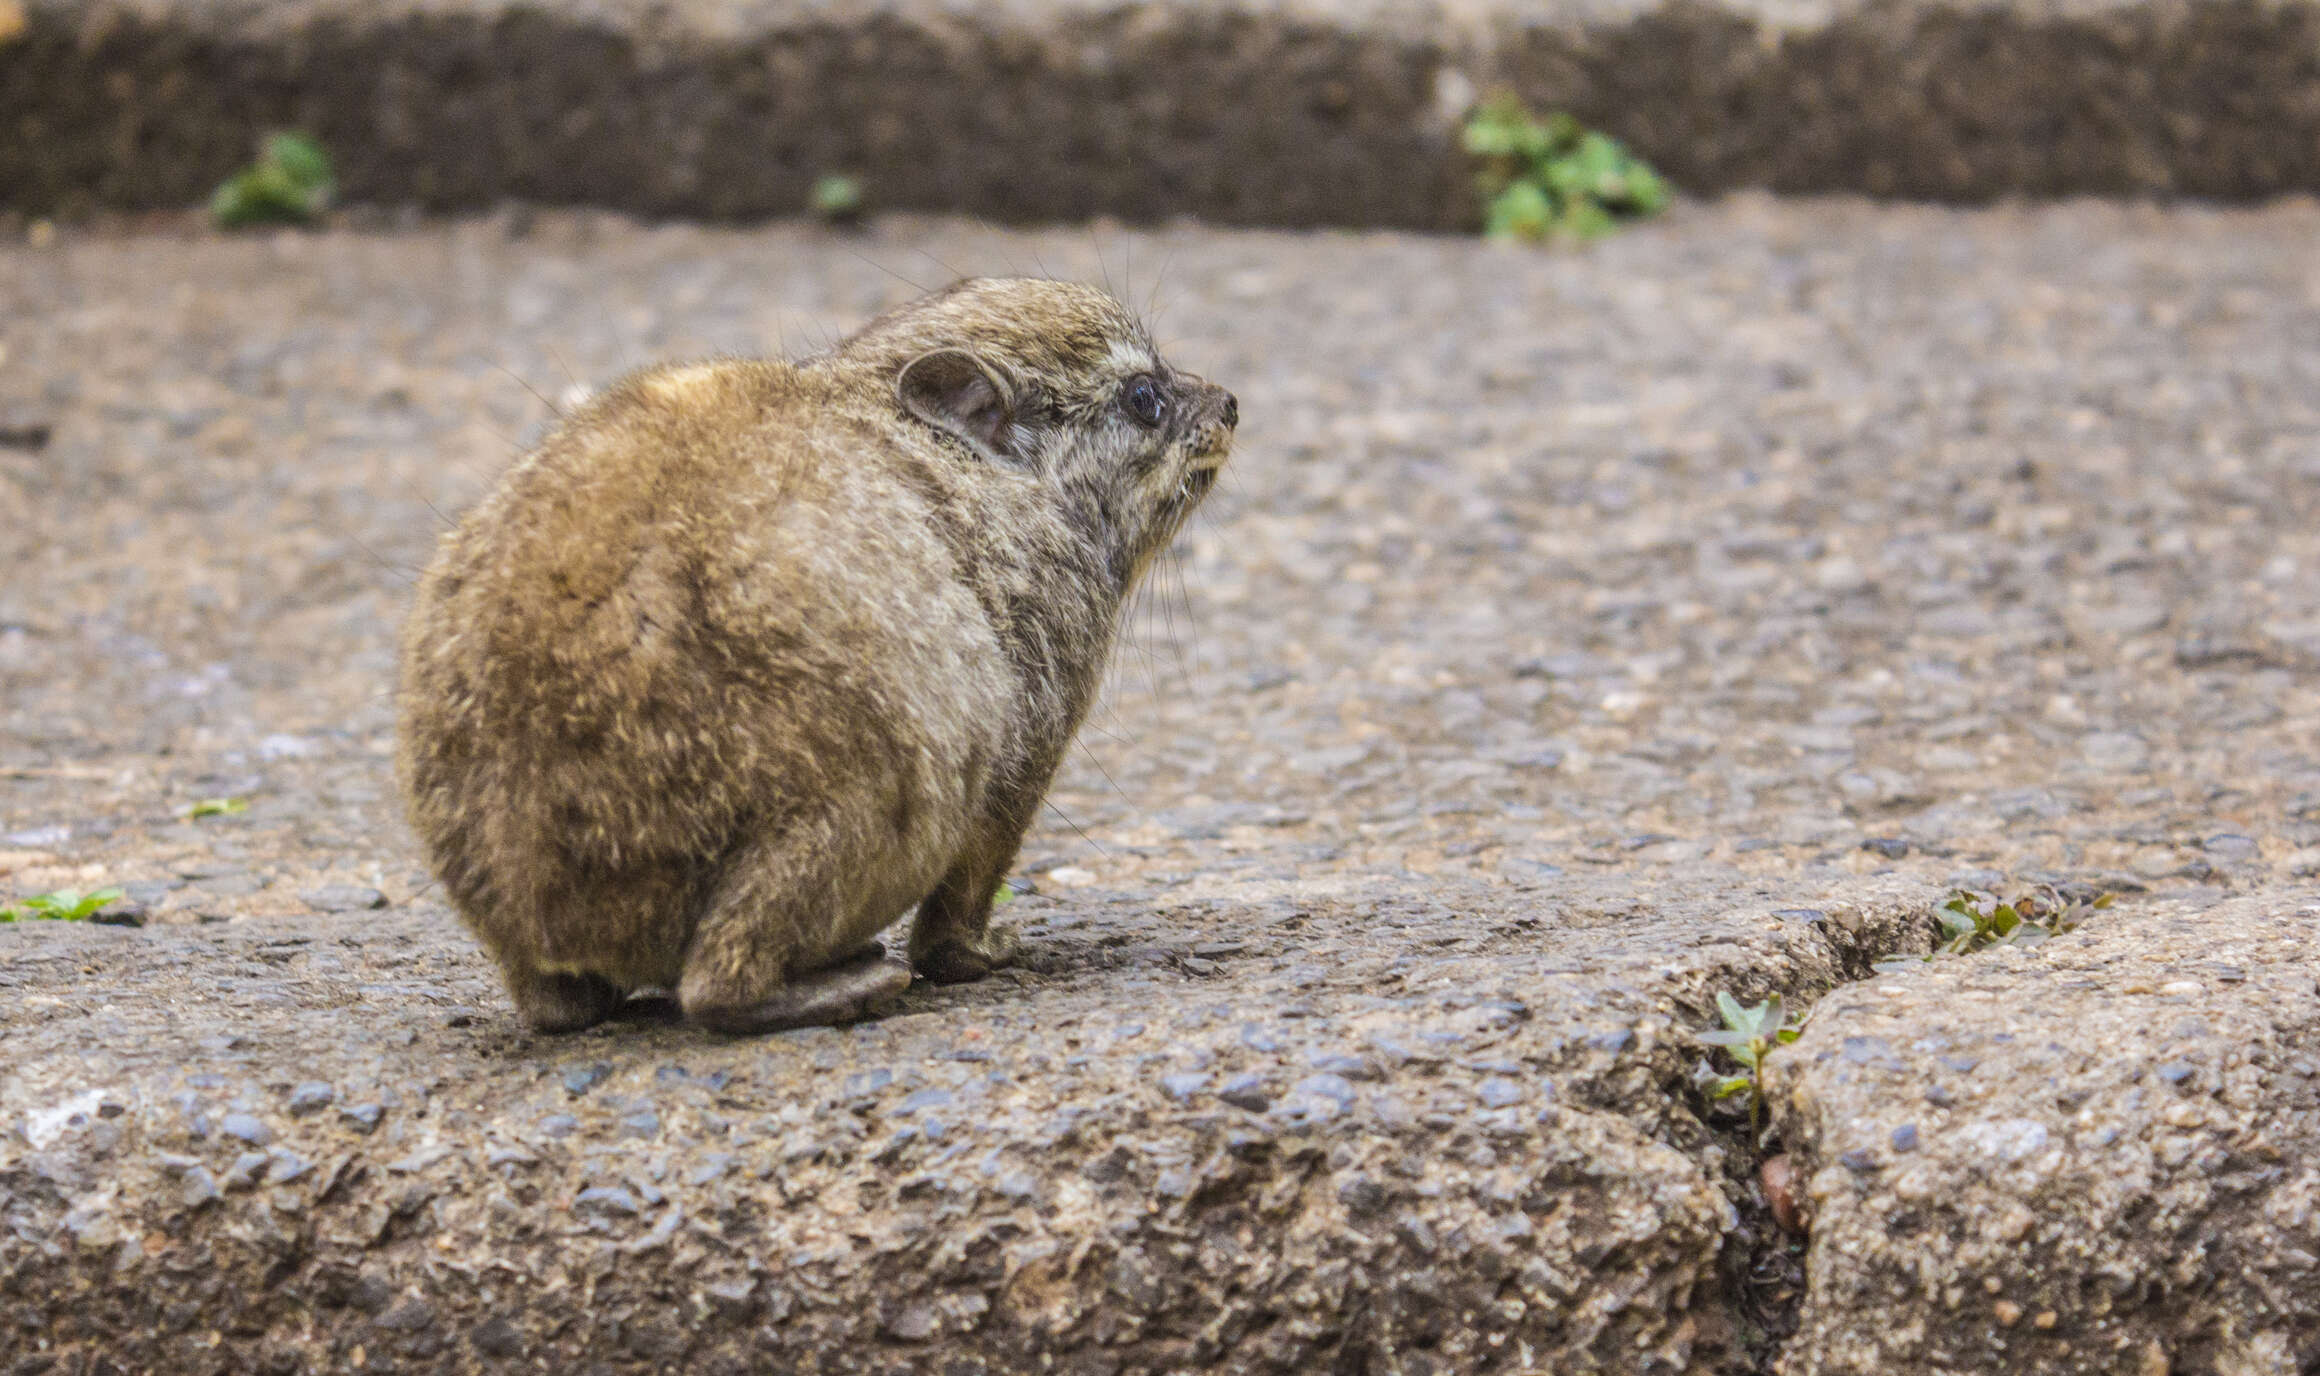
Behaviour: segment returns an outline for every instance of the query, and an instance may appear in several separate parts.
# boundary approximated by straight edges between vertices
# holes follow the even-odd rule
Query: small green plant
[[[1582,240],[1599,237],[1626,221],[1655,215],[1668,204],[1668,186],[1652,168],[1611,137],[1585,127],[1567,113],[1557,112],[1540,119],[1518,100],[1506,96],[1479,108],[1463,129],[1463,148],[1482,162],[1477,182],[1485,203],[1485,234],[1489,238],[1540,241],[1559,236]]]
[[[859,178],[843,174],[829,174],[817,178],[809,194],[809,207],[817,217],[836,223],[849,224],[860,218],[863,206],[863,186]]]
[[[1719,992],[1715,1002],[1724,1027],[1699,1034],[1700,1041],[1725,1048],[1725,1052],[1740,1068],[1740,1073],[1714,1077],[1704,1084],[1711,1099],[1719,1101],[1743,1096],[1748,1110],[1752,1138],[1762,1138],[1762,1099],[1761,1076],[1764,1061],[1775,1048],[1797,1041],[1809,1015],[1787,1013],[1778,995],[1752,1006],[1743,1006],[1728,993]]]
[[[220,797],[198,800],[188,810],[186,815],[189,820],[196,820],[208,817],[239,815],[248,812],[249,806],[247,799],[236,797]]]
[[[994,891],[993,900],[993,907],[1002,906],[1012,902],[1018,897],[1018,891],[1007,881],[1001,880]]]
[[[123,890],[116,888],[104,888],[87,893],[69,889],[28,897],[15,906],[0,906],[0,923],[34,920],[85,921],[107,906],[123,897]]]
[[[306,223],[327,208],[335,195],[335,178],[330,158],[317,141],[301,133],[277,132],[264,139],[256,162],[229,178],[212,196],[209,209],[217,224],[229,228],[260,223]]]
[[[1956,889],[1934,914],[1942,927],[1943,938],[1930,955],[1893,955],[1873,963],[1877,973],[1891,974],[1913,969],[1942,955],[1963,955],[1996,946],[2015,945],[2030,946],[2074,929],[2088,912],[2111,907],[2115,897],[2108,892],[2066,893],[2054,885],[2037,885],[2007,901],[1988,891]]]

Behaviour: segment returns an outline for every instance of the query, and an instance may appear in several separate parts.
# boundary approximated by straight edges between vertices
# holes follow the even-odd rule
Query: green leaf
[[[1748,1033],[1736,1030],[1711,1030],[1695,1034],[1698,1040],[1711,1045],[1728,1046],[1744,1045],[1751,1039]]]
[[[246,799],[235,797],[201,799],[193,804],[186,815],[190,820],[214,816],[236,815],[248,812],[249,804]]]
[[[334,174],[330,158],[318,142],[305,134],[294,132],[278,132],[269,136],[264,145],[262,160],[281,170],[296,184],[309,188],[328,186],[333,180]]]
[[[275,133],[262,143],[258,160],[223,183],[211,197],[209,208],[215,221],[226,228],[264,222],[303,223],[328,207],[336,191],[329,157],[314,139],[298,133]]]
[[[1534,182],[1523,180],[1514,182],[1492,200],[1486,212],[1485,234],[1490,238],[1529,241],[1543,240],[1552,232],[1557,211],[1545,192]]]
[[[843,174],[829,174],[816,179],[809,196],[809,205],[815,214],[832,219],[849,217],[859,213],[863,202],[863,185],[859,178]]]
[[[108,887],[85,893],[71,888],[25,898],[18,907],[1,910],[11,914],[6,921],[27,920],[82,921],[124,896],[122,889]]]
[[[1562,219],[1562,230],[1573,239],[1587,241],[1602,237],[1612,232],[1617,226],[1613,215],[1597,201],[1590,199],[1578,199],[1567,204]]]
[[[1716,996],[1716,1006],[1720,1017],[1727,1028],[1741,1030],[1747,1026],[1747,1013],[1741,1004],[1727,992],[1719,991]]]
[[[1776,997],[1740,1010],[1738,1028],[1747,1033],[1751,1040],[1763,1041],[1780,1023],[1779,1001]]]
[[[1531,124],[1516,103],[1500,99],[1479,109],[1469,120],[1462,131],[1461,142],[1466,153],[1482,157],[1524,157],[1529,155],[1533,136]]]
[[[1981,924],[1977,916],[1968,910],[1960,911],[1953,907],[1940,910],[1936,915],[1945,933],[1952,938],[1971,937],[1981,929]]]
[[[1749,1076],[1734,1076],[1717,1079],[1710,1087],[1711,1099],[1721,1100],[1740,1093],[1753,1092],[1754,1082]]]
[[[1633,213],[1640,217],[1656,215],[1665,209],[1669,199],[1667,184],[1650,166],[1634,160],[1628,168],[1626,194]]]
[[[1617,196],[1624,190],[1625,154],[1617,143],[1598,132],[1589,131],[1579,141],[1569,158],[1570,163],[1582,174],[1591,193],[1606,199]]]
[[[266,222],[288,223],[302,221],[308,215],[306,194],[276,169],[260,166],[242,172],[227,182],[211,200],[212,215],[221,225],[233,227]]]

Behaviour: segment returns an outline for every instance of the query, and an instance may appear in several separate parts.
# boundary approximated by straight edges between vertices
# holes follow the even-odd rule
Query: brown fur
[[[455,906],[499,963],[517,1005],[541,1029],[587,1026],[642,986],[674,987],[693,1020],[738,1031],[861,1015],[899,992],[897,967],[876,962],[875,933],[916,906],[909,954],[921,973],[943,981],[980,977],[1012,947],[987,927],[992,895],[1098,685],[1126,593],[1213,481],[1238,416],[1231,394],[1161,363],[1140,325],[1110,297],[1078,285],[1018,279],[967,281],[882,316],[826,354],[802,361],[727,361],[650,369],[625,379],[567,420],[441,543],[404,631],[399,768],[410,816]],[[1128,394],[1149,378],[1169,409],[1156,427],[1139,422]]]

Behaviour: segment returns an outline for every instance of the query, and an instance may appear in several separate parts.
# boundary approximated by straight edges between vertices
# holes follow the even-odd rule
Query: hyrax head
[[[1050,483],[1100,532],[1121,585],[1132,582],[1209,490],[1226,459],[1239,415],[1232,393],[1163,362],[1143,326],[1115,299],[1090,287],[1050,279],[969,279],[880,316],[838,347],[838,360],[885,371],[902,411],[961,442],[981,460]]]

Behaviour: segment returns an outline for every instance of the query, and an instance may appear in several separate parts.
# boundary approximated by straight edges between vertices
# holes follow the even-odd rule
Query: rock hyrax
[[[914,906],[909,961],[940,983],[979,979],[1012,954],[1012,936],[988,926],[993,896],[1098,685],[1127,593],[1215,481],[1238,421],[1232,394],[1164,363],[1135,317],[1103,292],[1054,280],[968,280],[884,314],[827,353],[801,361],[724,361],[649,369],[627,378],[569,417],[440,543],[403,634],[399,772],[410,817],[453,903],[498,962],[518,1010],[538,1030],[572,1030],[604,1020],[631,990],[672,986],[691,1021],[736,1033],[846,1020],[890,1006],[912,975],[873,938]]]

